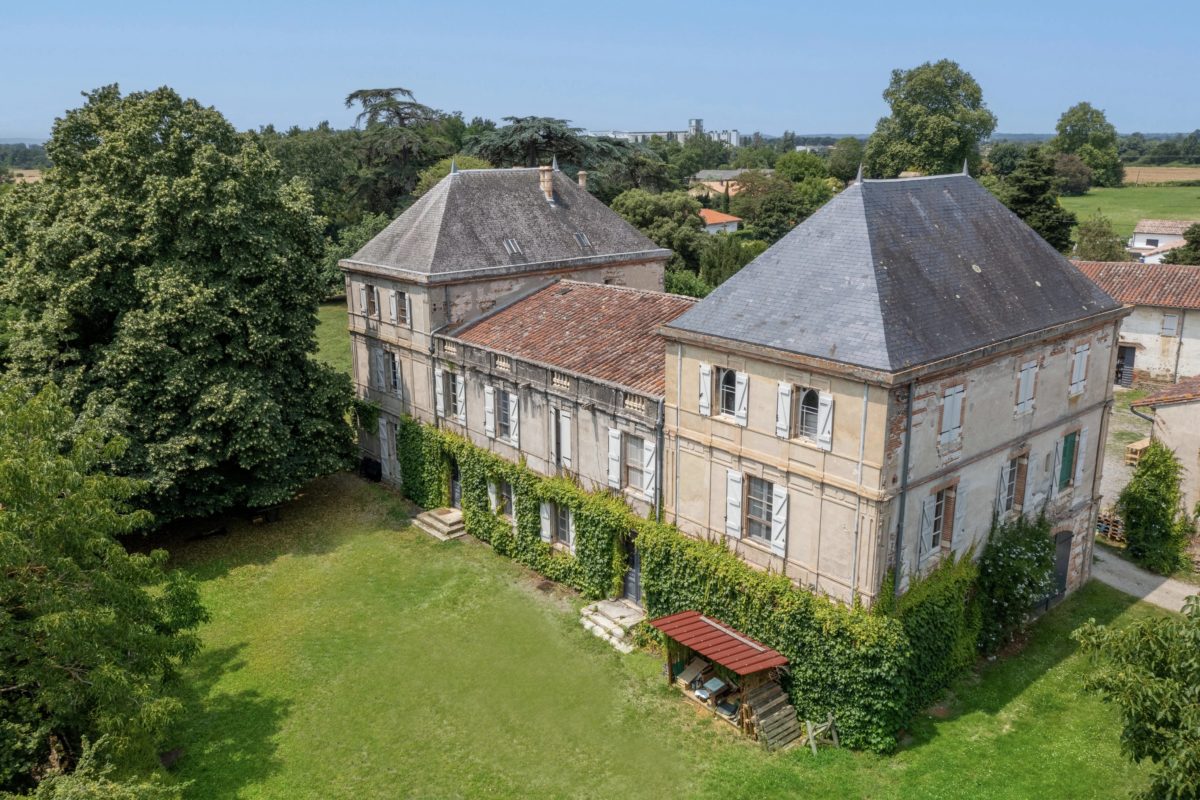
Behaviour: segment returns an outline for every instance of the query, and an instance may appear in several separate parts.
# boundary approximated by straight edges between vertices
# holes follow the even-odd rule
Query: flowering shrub
[[[1032,520],[1022,516],[1010,521],[994,524],[978,566],[979,571],[978,584],[983,617],[983,626],[980,638],[980,649],[985,653],[994,653],[1011,639],[1016,630],[1028,620],[1031,609],[1053,591],[1054,544],[1050,532],[1050,523],[1043,514]]]

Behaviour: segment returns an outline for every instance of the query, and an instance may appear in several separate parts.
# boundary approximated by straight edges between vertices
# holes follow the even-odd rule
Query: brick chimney
[[[586,189],[587,185],[588,172],[584,170],[580,170],[577,175],[578,184],[580,188]]]
[[[540,187],[547,201],[552,203],[554,202],[553,185],[553,168],[548,165],[539,166],[539,179]]]

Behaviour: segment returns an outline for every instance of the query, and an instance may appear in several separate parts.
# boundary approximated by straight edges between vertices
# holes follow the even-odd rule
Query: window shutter
[[[776,433],[777,437],[786,439],[791,438],[792,385],[781,381],[778,385]]]
[[[575,529],[575,518],[573,510],[568,510],[568,521],[569,539],[568,543],[571,554],[575,554],[575,546],[576,542]]]
[[[384,354],[381,349],[375,348],[374,353],[375,381],[373,381],[377,388],[385,388],[384,358]]]
[[[453,384],[458,412],[458,420],[465,423],[466,417],[465,380],[465,375],[454,373],[453,376],[454,380]]]
[[[830,451],[832,447],[832,433],[833,399],[832,394],[827,392],[818,392],[818,443],[823,450]]]
[[[936,503],[936,494],[931,494],[923,498],[920,529],[920,539],[918,547],[918,556],[922,558],[931,548],[931,543],[934,525],[934,519]]]
[[[390,459],[389,446],[387,432],[387,423],[381,416],[378,422],[378,429],[379,449],[381,461],[386,464]]]
[[[1018,413],[1024,413],[1030,410],[1033,405],[1033,392],[1037,366],[1035,362],[1030,362],[1022,366],[1020,373],[1019,380],[1018,398],[1017,409]]]
[[[367,291],[365,285],[359,285],[359,312],[363,314],[367,314]]]
[[[1007,493],[1007,489],[1010,477],[1011,469],[1011,462],[1006,460],[1001,466],[995,511],[997,516],[1002,516],[1006,513],[1005,504]],[[1017,501],[1014,496],[1014,503]]]
[[[498,492],[496,484],[490,481],[488,483],[488,489],[489,507],[491,511],[495,512],[498,508]]]
[[[509,392],[507,396],[510,420],[510,429],[511,433],[510,440],[513,445],[519,447],[520,438],[519,433],[519,395],[515,392]]]
[[[540,505],[540,537],[542,541],[550,542],[552,538],[552,518],[553,510],[551,504],[543,501]]]
[[[435,405],[437,417],[445,417],[444,377],[444,371],[440,368],[435,368],[434,373]]]
[[[1083,345],[1075,350],[1070,391],[1070,395],[1074,396],[1083,392],[1086,384],[1087,365],[1090,349],[1090,345]]]
[[[1088,427],[1083,427],[1080,432],[1076,446],[1075,453],[1075,460],[1074,483],[1079,486],[1082,483],[1086,461],[1086,453],[1088,434]]]
[[[1018,492],[1018,502],[1020,502],[1023,513],[1033,508],[1033,482],[1028,480],[1029,474],[1029,465],[1037,463],[1033,459],[1032,450],[1022,461],[1018,461],[1018,471],[1016,492]]]
[[[740,539],[742,532],[742,515],[743,475],[733,470],[727,470],[727,493],[725,529],[727,536]]]
[[[571,416],[569,412],[560,410],[558,419],[560,446],[561,451],[559,455],[563,467],[570,469],[572,464],[572,451],[571,434],[572,430],[571,421]]]
[[[1056,497],[1059,491],[1059,483],[1061,474],[1062,456],[1063,443],[1061,439],[1056,442],[1053,464],[1053,469],[1051,473],[1051,480],[1050,497]]]
[[[612,488],[617,489],[621,488],[621,445],[622,441],[621,432],[614,428],[608,428],[608,485]]]
[[[963,387],[956,387],[947,391],[943,396],[943,410],[941,438],[943,442],[957,438],[961,424],[961,408],[963,396]]]
[[[706,416],[711,416],[711,402],[712,378],[711,365],[702,363],[699,366],[699,414]]]
[[[657,462],[656,456],[657,444],[653,439],[644,439],[643,452],[643,490],[647,500],[654,501],[657,488],[657,474],[656,470]]]
[[[495,438],[496,434],[495,413],[495,389],[491,386],[485,386],[484,390],[485,410],[484,427],[486,435],[491,438]]]
[[[788,520],[789,491],[786,485],[773,484],[773,495],[771,543],[772,553],[781,556],[786,556]]]
[[[392,323],[398,323],[398,300],[397,293],[394,289],[389,292],[390,306],[390,318]]]
[[[413,320],[411,296],[408,292],[404,292],[405,312],[405,317],[408,328],[413,329]]]
[[[965,482],[961,481],[954,491],[954,508],[952,522],[949,531],[949,539],[943,543],[956,552],[960,551],[964,543],[968,541],[964,531],[965,519],[965,511],[967,503],[967,491]]]
[[[735,379],[735,421],[738,425],[746,427],[748,418],[748,374],[743,372],[737,372]]]

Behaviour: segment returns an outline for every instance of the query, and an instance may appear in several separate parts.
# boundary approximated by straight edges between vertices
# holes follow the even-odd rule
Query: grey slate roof
[[[854,183],[668,327],[889,372],[922,365],[1021,335],[1119,308],[1118,304],[968,175],[952,175],[894,180],[870,180]]]
[[[433,276],[464,271],[497,268],[515,272],[535,265],[583,259],[603,261],[633,254],[649,253],[664,258],[670,255],[558,170],[553,173],[554,204],[549,203],[540,189],[538,169],[459,170],[443,179],[346,262],[408,271]],[[521,253],[510,254],[504,244],[506,239],[516,239]],[[589,245],[581,245],[574,234],[584,234]]]

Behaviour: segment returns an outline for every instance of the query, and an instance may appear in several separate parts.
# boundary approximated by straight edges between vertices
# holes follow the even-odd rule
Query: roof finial
[[[969,159],[964,158],[964,162],[962,172],[963,176],[969,176]]]
[[[863,163],[860,161],[857,172],[855,183],[861,183],[863,180]]]
[[[456,159],[452,158],[450,168],[450,174],[453,175],[458,173],[458,168],[456,163]]]
[[[552,169],[555,171],[559,171],[559,166],[558,166],[556,154],[552,156]]]

